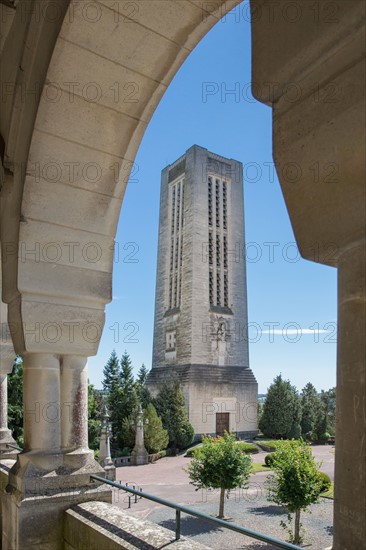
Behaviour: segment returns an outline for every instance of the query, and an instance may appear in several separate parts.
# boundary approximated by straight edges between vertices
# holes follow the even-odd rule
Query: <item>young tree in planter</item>
[[[186,470],[190,476],[191,482],[198,490],[203,488],[208,489],[220,489],[219,518],[224,518],[224,510],[225,492],[241,487],[246,487],[250,475],[251,467],[251,458],[242,452],[237,444],[233,435],[226,432],[224,437],[213,438],[209,436],[203,436],[203,446],[194,451],[192,460]]]
[[[280,524],[288,531],[291,543],[298,544],[302,542],[300,516],[302,510],[306,510],[310,505],[319,501],[319,496],[322,491],[322,483],[319,473],[319,467],[312,455],[311,447],[301,440],[294,440],[290,441],[279,441],[277,447],[274,459],[272,463],[273,474],[268,477],[268,500],[277,504],[284,506],[288,512],[288,526],[283,522]],[[292,520],[292,514],[295,514],[295,518],[294,531],[290,527]]]

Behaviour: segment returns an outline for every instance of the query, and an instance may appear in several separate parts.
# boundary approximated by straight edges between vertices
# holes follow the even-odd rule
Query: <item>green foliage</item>
[[[278,440],[258,440],[258,442],[257,442],[260,447],[267,451],[275,451],[277,447],[278,443]]]
[[[147,379],[148,373],[149,372],[145,364],[142,364],[137,376],[137,382],[142,385],[144,385]]]
[[[293,386],[293,400],[292,417],[292,421],[290,429],[286,435],[290,439],[299,439],[301,436],[301,422],[302,414],[301,401],[297,393],[295,388]]]
[[[157,412],[162,420],[164,428],[168,431],[169,437],[169,446],[175,450],[176,448],[181,449],[187,447],[192,442],[194,435],[194,427],[189,423],[188,414],[185,405],[184,396],[179,383],[176,379],[169,382],[165,382],[162,386],[157,397],[155,398],[154,403]]]
[[[295,528],[293,532],[286,524],[282,523],[282,526],[286,527],[289,533],[291,542],[297,544],[301,542],[302,538],[300,534],[300,514],[301,510],[306,510],[310,505],[319,501],[319,496],[321,492],[322,483],[319,477],[319,466],[315,461],[312,455],[311,447],[301,440],[292,440],[279,442],[272,465],[274,472],[268,479],[268,499],[283,506],[288,510],[289,516],[289,525],[292,520],[291,514],[295,513]]]
[[[219,517],[223,517],[223,511],[225,491],[229,491],[238,487],[245,487],[248,481],[251,469],[251,458],[244,453],[237,444],[233,435],[225,433],[224,437],[213,438],[204,436],[202,446],[195,451],[192,459],[187,469],[192,484],[198,489],[221,489]]]
[[[88,384],[88,434],[89,448],[95,451],[99,449],[100,440],[101,422],[101,417],[102,401],[100,396],[92,384]]]
[[[319,481],[321,482],[321,494],[330,490],[332,484],[331,479],[326,473],[319,471],[318,474]]]
[[[336,398],[336,388],[332,388],[327,391],[322,390],[320,394],[321,409],[317,425],[315,431],[319,434],[329,433],[331,435],[335,435],[335,420]]]
[[[269,467],[273,467],[272,466],[276,458],[276,453],[274,452],[275,453],[270,453],[265,456],[265,465]]]
[[[148,374],[148,370],[143,363],[138,373],[137,378],[135,384],[137,395],[143,409],[146,409],[152,401],[152,397],[146,385],[146,381]]]
[[[154,406],[150,403],[144,411],[144,441],[146,449],[149,454],[156,453],[166,448],[169,441],[168,431],[163,428],[162,420],[158,415]],[[136,412],[123,420],[123,428],[125,435],[125,440],[131,449],[135,446],[135,438],[136,428],[135,424],[136,418]]]
[[[257,404],[257,417],[258,423],[259,423],[263,413],[263,403],[260,401],[258,401]]]
[[[16,442],[20,447],[24,447],[23,428],[23,363],[22,358],[18,355],[13,364],[13,368],[11,374],[8,375],[8,425]]]
[[[108,393],[109,395],[114,393],[118,388],[120,384],[120,367],[118,357],[114,349],[113,350],[103,370],[104,379],[102,383],[104,391]]]
[[[301,432],[304,437],[309,437],[311,433],[315,430],[319,422],[322,410],[322,403],[314,386],[309,382],[303,389],[301,393],[301,405],[302,409],[301,428]]]
[[[144,419],[147,423],[144,430],[145,446],[149,453],[155,453],[165,449],[168,445],[169,439],[168,431],[165,429],[163,427],[162,419],[158,416],[157,412],[154,406],[150,403],[147,407],[144,412]]]
[[[300,437],[301,408],[296,390],[288,380],[283,380],[281,374],[274,379],[273,384],[269,387],[266,399],[263,408],[263,412],[258,426],[265,436],[277,438]]]
[[[195,451],[197,451],[201,446],[202,448],[202,443],[197,444],[199,445],[194,445],[194,446],[189,448],[186,452],[185,456],[187,457],[191,457],[194,456]]]
[[[257,446],[250,443],[240,442],[236,444],[240,449],[243,452],[247,454],[255,454],[259,452],[259,450]]]
[[[130,443],[129,434],[124,431],[124,419],[130,417],[136,409],[138,402],[138,398],[133,375],[133,369],[130,357],[126,351],[122,356],[120,363],[115,351],[113,350],[109,359],[103,371],[104,374],[103,387],[107,395],[107,406],[109,411],[113,435],[112,440],[113,456],[118,455],[124,447],[128,447]]]

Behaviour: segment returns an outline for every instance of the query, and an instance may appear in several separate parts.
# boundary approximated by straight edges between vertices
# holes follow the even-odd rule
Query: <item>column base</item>
[[[82,486],[62,491],[50,491],[46,494],[27,496],[21,495],[18,491],[2,494],[2,511],[3,531],[2,546],[3,550],[64,550],[63,529],[65,511],[78,504],[93,501],[112,502],[112,490],[104,484],[90,484],[86,486]]]
[[[148,464],[148,454],[146,450],[147,449],[136,450],[134,449],[131,454],[131,464],[134,465],[141,465]]]
[[[91,480],[89,475],[94,474],[105,478],[104,469],[94,460],[92,451],[79,449],[71,453],[47,455],[33,452],[19,454],[17,461],[9,473],[9,482],[1,497],[2,505],[3,537],[2,550],[60,550],[64,548],[63,537],[63,516],[65,511],[74,505],[92,500],[112,503],[112,491],[109,486]]]
[[[11,431],[8,429],[0,428],[0,460],[7,459],[12,459],[16,460],[17,456],[19,452],[18,450],[13,448],[12,446],[16,446],[16,442],[12,436]]]

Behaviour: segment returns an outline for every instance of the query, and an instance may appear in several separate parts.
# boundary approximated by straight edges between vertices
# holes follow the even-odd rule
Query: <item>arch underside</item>
[[[238,1],[204,3],[194,0],[143,0],[135,3],[109,0],[102,0],[94,3],[70,2],[59,30],[42,86],[41,73],[38,82],[41,94],[33,128],[29,130],[29,153],[19,153],[21,141],[25,141],[24,128],[20,122],[14,132],[16,116],[30,117],[19,109],[14,115],[14,105],[8,105],[10,132],[6,145],[4,163],[9,169],[9,207],[4,209],[3,218],[10,217],[9,224],[3,223],[4,277],[3,294],[9,305],[9,321],[17,352],[29,351],[67,353],[72,335],[74,352],[83,355],[92,355],[96,353],[104,322],[104,307],[111,299],[111,281],[114,239],[124,193],[139,145],[153,113],[176,72],[199,41],[226,12],[236,5]],[[53,9],[35,1],[33,17],[57,18]],[[33,48],[44,49],[43,40],[52,40],[44,34]],[[21,105],[28,101],[25,83]],[[31,19],[25,35],[27,42],[32,24]],[[26,169],[19,174],[19,158]],[[23,69],[37,71],[35,63]],[[19,74],[11,74],[12,78],[19,79]]]

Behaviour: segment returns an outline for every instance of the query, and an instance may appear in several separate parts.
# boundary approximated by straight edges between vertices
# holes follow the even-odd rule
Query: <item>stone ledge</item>
[[[91,550],[157,550],[165,546],[175,550],[209,550],[208,547],[183,538],[179,541],[174,541],[174,533],[158,525],[148,521],[139,519],[127,514],[116,506],[101,502],[88,502],[76,506],[65,513],[64,535],[65,547],[69,550],[81,550],[87,548]]]

